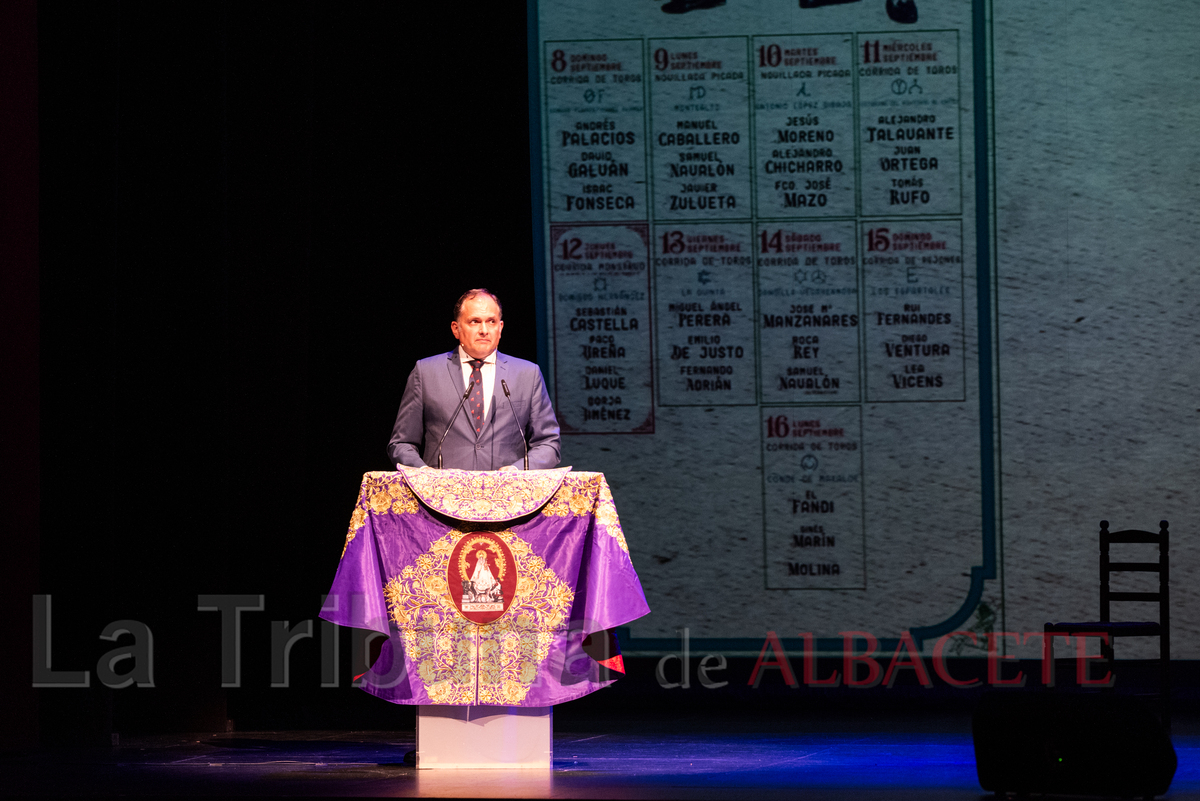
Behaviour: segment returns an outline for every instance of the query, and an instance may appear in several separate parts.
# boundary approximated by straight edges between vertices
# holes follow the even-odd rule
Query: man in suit
[[[388,448],[390,460],[398,466],[438,466],[438,444],[470,384],[472,390],[441,447],[442,467],[475,470],[522,468],[524,461],[523,435],[529,443],[529,468],[546,469],[557,466],[560,458],[560,430],[538,365],[497,352],[504,323],[499,299],[485,289],[473,289],[463,294],[454,308],[451,330],[460,345],[455,351],[419,360],[408,378]],[[511,398],[503,390],[507,384]]]

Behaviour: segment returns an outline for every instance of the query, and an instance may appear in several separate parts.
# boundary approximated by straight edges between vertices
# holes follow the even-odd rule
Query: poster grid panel
[[[961,616],[995,572],[978,572],[981,546],[989,547],[981,499],[993,474],[981,449],[978,329],[991,321],[978,313],[965,266],[978,255],[974,195],[963,188],[974,176],[974,4],[966,0],[933,8],[918,22],[889,20],[880,8],[859,4],[813,9],[715,7],[681,15],[621,0],[599,12],[581,1],[537,4],[538,62],[544,208],[551,364],[567,460],[606,471],[639,542],[634,563],[659,580],[646,583],[653,614],[633,630],[635,637],[662,636],[689,624],[694,637],[755,638],[768,628],[830,635],[850,625],[889,637]],[[767,451],[777,420],[801,433],[808,452]],[[942,474],[975,476],[972,490],[937,483]],[[610,232],[636,230],[644,245],[635,249]]]

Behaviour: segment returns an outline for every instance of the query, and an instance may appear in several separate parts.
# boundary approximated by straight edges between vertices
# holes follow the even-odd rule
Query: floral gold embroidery
[[[628,546],[622,531],[610,488],[602,474],[581,472],[567,475],[556,493],[542,509],[542,514],[548,516],[583,516],[594,512],[597,521],[606,533],[614,538],[621,549],[628,554]]]
[[[573,482],[564,481],[563,486],[556,492],[542,509],[541,514],[547,516],[552,516],[563,517],[571,515],[570,506],[570,497],[574,491]]]
[[[509,531],[494,532],[513,552],[518,576],[516,596],[506,613],[494,622],[480,626],[465,620],[457,613],[444,579],[453,549],[467,533],[453,530],[432,543],[429,549],[387,583],[384,592],[391,618],[397,625],[409,660],[417,666],[416,677],[435,704],[519,704],[524,700],[537,676],[539,666],[546,659],[554,639],[563,632],[575,594],[524,541]]]
[[[396,514],[406,514],[417,513],[419,506],[416,496],[408,486],[401,482],[395,482],[388,487],[388,494],[392,497],[391,511]]]
[[[365,523],[367,516],[366,510],[357,507],[352,514],[342,554],[344,556],[346,550],[355,537],[358,531]]]
[[[590,497],[581,493],[577,493],[572,495],[568,503],[572,514],[577,515],[587,515],[594,507],[594,496]]]
[[[392,504],[392,500],[389,494],[385,491],[379,491],[369,497],[369,505],[372,511],[377,514],[382,514],[390,510]]]
[[[620,524],[612,494],[606,480],[601,475],[599,501],[596,507],[596,520],[605,530],[607,534],[615,538],[620,549],[628,554],[629,549]]]
[[[370,514],[405,514],[416,513],[419,509],[417,497],[406,484],[402,476],[398,473],[390,472],[373,471],[364,474],[357,503],[352,515],[342,554],[343,556],[359,530],[362,528]]]
[[[486,471],[402,469],[402,474],[412,490],[421,501],[434,510],[458,520],[477,522],[503,522],[536,512],[559,487],[571,468],[567,467],[550,470],[526,471]]]

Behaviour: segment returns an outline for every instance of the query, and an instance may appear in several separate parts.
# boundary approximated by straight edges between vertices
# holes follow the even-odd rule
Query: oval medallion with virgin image
[[[492,532],[478,531],[465,534],[452,551],[447,570],[447,584],[455,606],[465,618],[477,624],[487,624],[501,617],[513,602],[517,580],[517,565],[511,551],[503,540]]]

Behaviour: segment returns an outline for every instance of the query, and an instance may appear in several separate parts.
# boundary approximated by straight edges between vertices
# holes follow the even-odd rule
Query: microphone
[[[521,437],[525,452],[524,457],[524,468],[527,472],[529,469],[528,444],[523,430],[521,430],[511,398],[511,394],[509,389],[505,380],[501,379],[501,385],[504,393],[509,403],[513,413],[514,426],[517,426]]]
[[[454,414],[451,418],[438,444],[437,453],[438,461],[437,468],[442,470],[442,446],[453,424],[471,393],[474,383],[472,381],[467,383],[466,389]]]

